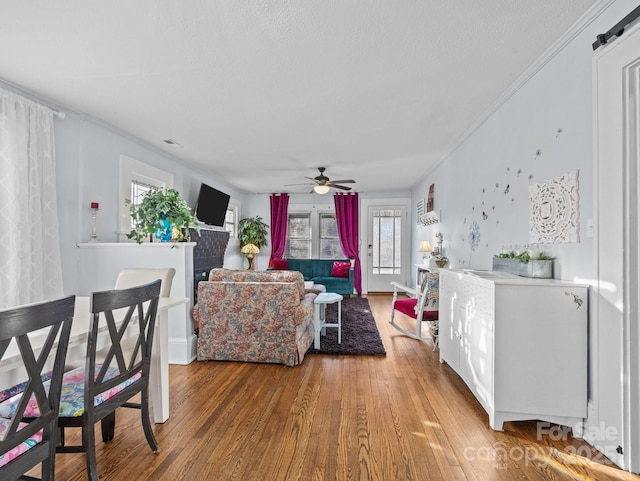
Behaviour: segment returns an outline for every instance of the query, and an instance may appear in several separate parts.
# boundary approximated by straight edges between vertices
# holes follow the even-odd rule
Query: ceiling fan
[[[349,183],[355,183],[355,181],[350,179],[336,180],[331,180],[326,176],[324,175],[325,167],[318,167],[320,174],[313,178],[304,176],[305,178],[314,181],[313,188],[311,193],[325,194],[329,192],[330,188],[333,188],[348,191],[352,188],[340,184]]]

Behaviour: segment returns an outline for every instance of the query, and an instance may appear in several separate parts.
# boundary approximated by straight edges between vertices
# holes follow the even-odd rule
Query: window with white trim
[[[329,212],[319,212],[319,257],[322,258],[331,259],[344,258],[340,243],[337,226],[336,216],[335,213]]]
[[[344,259],[345,255],[342,251],[338,235],[336,218],[334,210],[321,210],[309,205],[309,210],[301,210],[301,204],[290,209],[288,216],[287,235],[284,257],[306,259],[313,258],[336,259]]]
[[[304,259],[311,258],[311,215],[308,213],[288,213],[287,237],[285,249],[285,258],[297,258]]]
[[[224,229],[230,233],[230,239],[237,238],[237,229],[239,217],[239,206],[234,200],[230,200],[225,216]]]
[[[124,240],[132,228],[132,221],[128,206],[125,201],[127,199],[131,200],[135,203],[139,203],[146,192],[152,189],[168,189],[173,187],[173,175],[169,173],[124,155],[121,155],[120,160],[119,207],[119,213],[118,234]]]

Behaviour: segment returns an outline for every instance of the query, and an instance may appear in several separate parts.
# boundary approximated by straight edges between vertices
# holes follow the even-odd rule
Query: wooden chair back
[[[150,424],[148,391],[151,355],[161,284],[161,279],[139,286],[92,293],[91,297],[90,316],[91,316],[84,373],[84,407],[80,415],[74,412],[66,413],[64,404],[58,422],[61,433],[61,444],[57,449],[58,453],[85,452],[88,478],[92,481],[98,481],[94,426],[98,421],[102,421],[103,439],[106,443],[113,439],[114,432],[115,412],[118,407],[128,407],[141,409],[143,427],[146,439],[153,452],[157,452],[158,446]],[[65,445],[64,430],[68,427],[82,427],[82,446]],[[99,351],[99,333],[107,331],[107,345]],[[133,349],[129,349],[128,339],[133,333],[134,337]],[[141,402],[130,402],[139,393],[141,397]],[[65,376],[75,375],[73,371]]]
[[[116,396],[101,404],[100,409],[109,409],[110,404],[121,404],[120,399],[129,398],[134,394],[146,390],[147,384],[161,283],[158,279],[150,283],[140,286],[93,293],[91,297],[91,323],[88,340],[86,373],[95,372],[95,376],[87,376],[85,387],[85,411],[94,411],[93,400],[96,396],[103,396],[112,389],[140,374],[141,378],[127,387]],[[101,368],[96,372],[96,355],[98,351],[98,334],[104,326],[109,334],[109,343],[103,352],[105,357],[101,360]],[[129,328],[135,329],[135,342],[132,350],[122,348]],[[107,375],[114,367],[118,371],[117,375]]]
[[[63,299],[44,302],[8,309],[0,311],[0,361],[7,355],[15,353],[11,340],[15,342],[28,377],[21,387],[20,400],[8,422],[8,426],[0,440],[0,455],[5,455],[21,444],[31,444],[34,438],[42,436],[41,441],[0,468],[0,479],[16,479],[37,465],[42,464],[42,479],[53,479],[55,462],[56,428],[60,399],[63,372],[75,307],[75,296],[70,296]],[[33,346],[36,337],[43,339],[42,347],[35,351]],[[49,357],[55,352],[53,362]]]

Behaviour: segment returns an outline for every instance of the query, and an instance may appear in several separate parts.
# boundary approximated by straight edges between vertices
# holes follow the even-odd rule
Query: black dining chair
[[[157,279],[161,279],[161,286],[160,297],[169,297],[171,290],[172,282],[176,272],[175,268],[126,268],[119,271],[114,287],[116,290],[141,285]],[[167,365],[161,365],[157,354],[159,350],[159,333],[157,329],[155,333],[154,346],[155,354],[151,359],[150,380],[151,384],[160,382],[161,370],[169,370]],[[101,421],[102,433],[102,438],[105,443],[113,440],[116,418],[115,411]],[[127,337],[122,344],[123,353],[131,352],[135,346],[136,339],[132,337]],[[67,371],[80,367],[85,367],[85,359],[67,361],[66,367]],[[107,354],[108,348],[103,348],[96,354],[96,363],[101,363]],[[153,404],[154,417],[163,419],[160,403]],[[162,322],[162,312],[158,318],[158,323]],[[168,316],[165,310],[164,316]],[[168,322],[166,317],[164,322]],[[168,378],[168,371],[166,377]]]
[[[75,307],[75,296],[70,296],[62,299],[21,306],[0,311],[0,359],[22,367],[27,374],[24,382],[0,392],[0,475],[0,480],[39,479],[25,474],[40,464],[42,480],[53,480],[57,439],[57,424],[63,372]]]
[[[148,385],[152,347],[161,283],[159,279],[150,283],[125,289],[119,289],[92,293],[91,298],[91,317],[85,366],[65,373],[63,380],[63,393],[61,398],[59,424],[61,435],[61,444],[58,448],[57,453],[85,452],[87,472],[91,481],[98,480],[96,457],[94,424],[110,417],[119,406],[141,409],[141,420],[146,440],[154,453],[158,451],[158,446],[150,424]],[[65,432],[66,428],[82,428],[82,445],[65,445]],[[132,349],[122,349],[126,339],[132,335],[136,340]],[[96,360],[100,339],[107,337],[107,345]],[[141,402],[131,402],[132,397],[141,395]],[[113,434],[107,440],[113,439]]]

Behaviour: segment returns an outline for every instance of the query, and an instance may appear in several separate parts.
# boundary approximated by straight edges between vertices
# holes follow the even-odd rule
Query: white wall
[[[91,202],[100,202],[97,224],[98,239],[102,242],[117,242],[119,162],[122,154],[174,174],[174,186],[185,198],[191,207],[195,205],[200,186],[203,182],[230,194],[232,199],[241,202],[239,218],[261,216],[266,223],[270,224],[270,204],[268,195],[247,193],[216,180],[210,175],[193,169],[165,153],[95,119],[68,112],[65,119],[55,121],[59,213],[64,289],[69,294],[78,292],[78,255],[76,243],[88,241],[91,231],[91,213],[89,207]],[[237,239],[231,239],[225,255],[224,266],[233,269],[246,268],[247,260],[240,254]],[[290,203],[333,203],[333,196],[305,195],[292,195]],[[265,269],[268,265],[270,245],[262,250],[257,259],[257,269]],[[405,196],[409,193],[385,193],[384,197]],[[375,197],[377,194],[361,194],[361,196]]]
[[[444,247],[451,266],[490,270],[492,255],[500,253],[503,245],[529,243],[529,211],[528,192],[529,184],[541,182],[573,170],[579,170],[580,197],[580,243],[544,246],[544,252],[557,257],[554,267],[558,278],[569,279],[590,275],[592,271],[592,242],[586,231],[587,220],[592,217],[591,84],[591,42],[596,36],[590,28],[561,51],[520,88],[465,140],[452,151],[413,191],[413,204],[426,197],[430,184],[435,183],[435,209],[441,211],[441,223],[431,226],[418,228],[414,237],[414,247],[424,238],[434,242],[435,231],[444,233]],[[470,226],[475,220],[480,228],[480,245],[472,251],[469,241]]]
[[[414,230],[413,247],[414,262],[418,259],[417,247],[423,238],[434,242],[436,231],[444,233],[444,249],[452,267],[490,269],[492,256],[499,253],[503,245],[529,243],[529,215],[528,188],[530,183],[538,183],[573,170],[579,170],[580,243],[545,245],[544,252],[557,258],[554,264],[555,277],[570,280],[593,280],[593,244],[586,227],[592,217],[593,193],[592,162],[592,100],[591,77],[592,44],[597,34],[605,32],[637,6],[637,2],[628,0],[599,3],[610,6],[577,31],[571,31],[536,64],[498,101],[481,121],[412,189],[413,214],[415,219],[417,201],[426,198],[430,184],[435,184],[435,209],[441,213],[441,223],[426,227],[420,226]],[[474,220],[480,227],[480,246],[472,251],[469,242],[469,227]]]
[[[190,206],[195,206],[200,186],[203,182],[230,194],[232,198],[241,202],[241,216],[245,207],[246,193],[218,181],[210,175],[192,169],[168,155],[94,119],[68,112],[66,118],[55,122],[57,175],[64,290],[69,294],[78,292],[78,242],[85,242],[90,238],[91,228],[90,202],[94,201],[100,204],[97,221],[97,231],[99,242],[117,242],[118,204],[120,200],[118,190],[120,158],[122,154],[174,174],[174,186],[184,197]],[[236,245],[231,241],[225,256],[225,266],[235,268],[240,266],[242,259]]]

